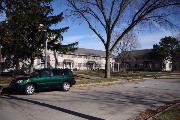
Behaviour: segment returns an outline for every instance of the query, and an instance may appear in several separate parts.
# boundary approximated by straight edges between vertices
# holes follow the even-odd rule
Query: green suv
[[[60,88],[64,91],[69,91],[71,86],[75,84],[76,82],[74,78],[74,76],[71,70],[67,69],[41,69],[43,70],[38,70],[31,74],[30,76],[26,77],[20,77],[15,79],[11,81],[10,85],[10,89],[15,90],[20,90],[24,92],[25,94],[30,95],[35,93],[35,91],[41,88]]]

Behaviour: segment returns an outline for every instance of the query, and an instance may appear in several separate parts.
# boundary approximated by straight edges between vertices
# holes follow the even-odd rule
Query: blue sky
[[[86,23],[81,22],[77,22],[76,20],[67,19],[65,18],[61,24],[56,25],[56,27],[58,27],[69,26],[70,28],[68,31],[63,34],[64,38],[64,39],[63,43],[66,44],[74,42],[79,42],[79,43],[78,47],[83,48],[96,49],[100,50],[104,50],[104,47],[100,40],[97,37],[88,27]],[[138,34],[138,44],[137,49],[149,49],[153,47],[153,44],[157,44],[162,37],[173,35],[168,31],[166,31],[166,30],[159,27],[157,28],[159,28],[158,32],[148,31],[140,31]],[[57,14],[65,9],[62,3],[62,1],[58,0],[54,0],[53,5],[52,3],[54,10],[54,14]]]
[[[102,43],[92,31],[88,28],[87,24],[82,21],[79,22],[73,19],[67,19],[65,18],[61,23],[56,25],[56,27],[63,27],[68,26],[70,27],[68,31],[63,34],[64,38],[63,44],[66,44],[74,42],[79,42],[78,47],[83,48],[95,49],[100,50],[104,50],[104,47]],[[138,41],[139,45],[138,45],[137,49],[149,49],[153,47],[153,44],[157,44],[160,40],[162,38],[166,36],[175,35],[170,32],[171,31],[166,31],[166,30],[157,26],[158,30],[154,31],[148,31],[143,28],[143,30],[140,30],[137,35],[138,35]],[[54,10],[53,14],[59,14],[59,13],[64,11],[66,8],[64,7],[63,0],[54,0],[54,3],[53,1],[52,6]],[[5,18],[3,16],[0,20]],[[177,22],[176,20],[175,22]]]

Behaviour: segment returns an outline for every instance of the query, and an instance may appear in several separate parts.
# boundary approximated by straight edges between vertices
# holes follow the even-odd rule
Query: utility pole
[[[44,52],[45,58],[44,68],[47,68],[47,44],[48,40],[47,33],[47,26],[46,26],[42,24],[40,24],[39,27],[40,31],[43,31],[44,33],[45,38],[44,36],[45,40],[44,43],[45,41],[45,48]]]
[[[47,42],[48,42],[46,30],[45,32],[45,64],[44,68],[47,68]]]

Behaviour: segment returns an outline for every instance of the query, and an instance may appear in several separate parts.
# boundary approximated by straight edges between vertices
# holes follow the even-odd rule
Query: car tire
[[[62,90],[66,92],[67,91],[69,91],[71,86],[69,82],[64,82],[62,85]]]
[[[27,84],[25,87],[24,91],[26,95],[31,95],[35,93],[35,86],[32,84]]]

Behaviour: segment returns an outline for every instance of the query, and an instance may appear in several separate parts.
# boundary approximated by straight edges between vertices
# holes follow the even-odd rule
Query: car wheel
[[[25,94],[30,95],[34,94],[35,92],[35,86],[32,84],[27,84],[25,88]]]
[[[62,86],[63,91],[69,91],[71,86],[69,82],[64,82]]]

